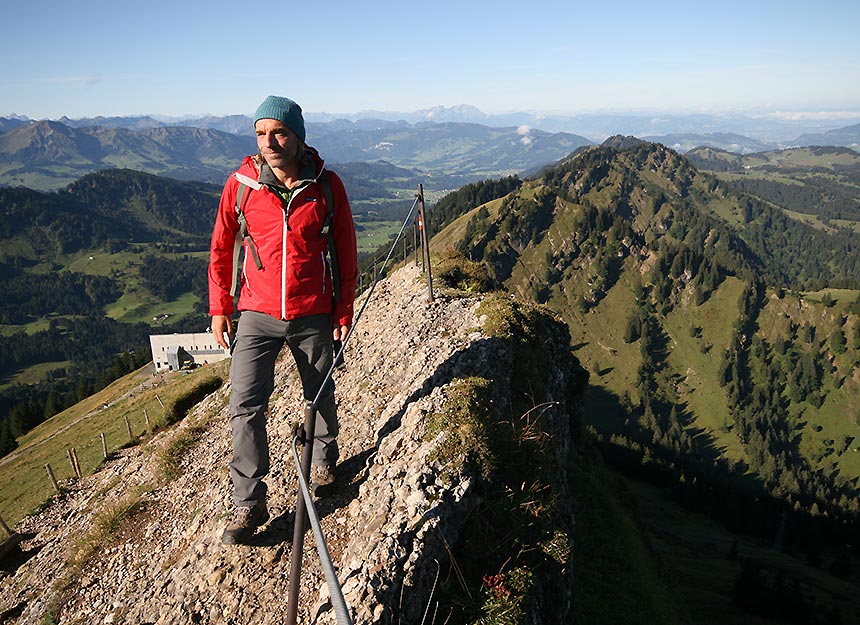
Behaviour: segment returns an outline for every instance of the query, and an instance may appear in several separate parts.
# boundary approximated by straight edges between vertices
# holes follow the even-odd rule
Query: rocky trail
[[[303,402],[289,355],[280,360],[269,420],[272,469],[268,479],[272,519],[249,546],[222,546],[219,538],[231,507],[228,464],[230,453],[228,385],[206,399],[176,428],[159,434],[146,444],[125,451],[80,483],[68,484],[65,494],[15,528],[32,537],[21,546],[28,558],[14,573],[0,578],[0,623],[42,623],[43,615],[59,607],[57,623],[280,623],[285,612],[297,483],[289,446],[293,425],[301,421]],[[380,284],[347,348],[347,370],[335,374],[340,411],[341,485],[331,496],[317,502],[326,540],[356,622],[377,622],[394,592],[411,574],[410,557],[422,552],[421,536],[444,518],[431,502],[444,486],[436,483],[439,469],[427,458],[434,445],[421,440],[420,417],[442,399],[442,389],[432,379],[479,338],[475,299],[440,298],[429,304],[417,271],[409,266]],[[300,622],[335,622],[311,532],[307,532],[303,560]],[[116,531],[99,544],[79,572],[71,572],[66,562],[97,520],[136,488],[143,488],[143,495]],[[181,476],[155,488],[153,456],[183,430],[199,429],[193,445],[181,458]],[[429,597],[406,593],[402,601],[422,603]],[[466,482],[451,489],[455,500],[469,489]],[[403,545],[405,532],[413,533],[411,545]],[[423,530],[411,530],[423,518]]]

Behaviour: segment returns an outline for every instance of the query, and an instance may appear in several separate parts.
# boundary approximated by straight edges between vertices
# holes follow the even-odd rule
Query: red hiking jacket
[[[355,228],[346,192],[340,178],[329,170],[328,175],[335,204],[332,228],[339,268],[340,299],[334,302],[331,277],[326,256],[328,238],[322,231],[327,214],[322,186],[317,181],[324,163],[315,150],[306,146],[306,161],[302,173],[304,178],[294,190],[288,205],[265,183],[259,189],[246,188],[242,197],[242,206],[250,237],[256,247],[261,265],[258,270],[246,240],[238,309],[265,313],[284,320],[320,313],[333,313],[333,324],[351,327],[357,275],[357,260]],[[211,242],[208,276],[210,315],[231,315],[234,311],[231,287],[237,271],[238,254],[237,237],[241,240],[235,202],[240,183],[232,174],[223,188]],[[277,183],[267,165],[258,168],[252,157],[246,157],[237,172],[255,181]]]

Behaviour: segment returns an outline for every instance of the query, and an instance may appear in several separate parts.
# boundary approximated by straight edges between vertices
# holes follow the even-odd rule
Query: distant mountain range
[[[187,180],[195,180],[220,184],[245,155],[255,153],[257,148],[252,133],[237,134],[220,128],[252,127],[251,119],[213,118],[192,121],[209,127],[181,125],[159,125],[152,117],[79,120],[73,124],[56,121],[23,123],[7,120],[14,127],[0,135],[0,184],[46,190],[61,188],[88,173],[108,168],[125,168]],[[422,176],[443,176],[445,188],[484,178],[519,173],[556,161],[582,146],[592,144],[587,138],[567,133],[552,133],[526,128],[493,128],[476,124],[452,123],[360,122],[337,121],[321,124],[308,124],[309,140],[329,163],[368,162],[383,160],[394,165],[419,170]]]
[[[828,145],[860,150],[860,123],[831,129],[814,120],[712,115],[676,115],[594,114],[571,116],[552,116],[523,113],[490,116],[467,104],[454,107],[435,107],[411,113],[367,112],[344,116],[310,112],[306,117],[309,140],[330,164],[383,161],[411,171],[410,175],[419,178],[437,177],[437,187],[450,188],[481,179],[534,172],[593,142],[588,136],[627,135],[641,137],[683,153],[698,147],[708,147],[743,155],[801,146]],[[128,168],[175,178],[220,184],[242,157],[255,151],[252,118],[243,114],[178,119],[153,116],[104,117],[34,121],[21,116],[0,117],[0,185],[28,187],[45,190],[61,188],[86,174],[108,168]],[[582,134],[570,133],[570,128],[582,128]]]
[[[679,133],[659,136],[644,136],[645,140],[662,144],[678,152],[687,152],[698,147],[712,147],[739,154],[769,151],[778,148],[774,144],[761,141],[742,135],[734,133],[711,133],[705,134]]]
[[[355,114],[337,115],[322,113],[306,114],[308,121],[325,122],[341,119],[353,121],[372,119],[412,123],[429,122],[439,123],[446,122],[477,123],[491,127],[520,126],[524,125],[549,132],[570,132],[582,135],[598,143],[610,136],[618,134],[642,137],[683,134],[711,134],[732,133],[744,135],[768,144],[768,149],[797,146],[796,140],[803,134],[824,133],[843,126],[860,122],[860,111],[853,115],[819,113],[808,115],[785,113],[703,113],[683,114],[636,112],[595,112],[576,114],[562,114],[527,112],[515,112],[500,114],[487,114],[469,104],[449,107],[439,106],[411,112],[363,111]]]
[[[860,124],[856,124],[851,126],[836,129],[821,133],[813,134],[805,134],[798,138],[796,142],[799,146],[811,145],[832,146],[842,146],[849,147],[856,150],[860,150]]]
[[[223,182],[231,167],[245,155],[256,151],[254,138],[205,129],[161,126],[142,130],[132,130],[123,127],[93,126],[74,128],[60,122],[42,121],[20,126],[0,135],[0,181],[7,186],[24,186],[43,190],[60,188],[89,173],[110,168],[126,168],[149,173],[169,174],[171,178],[211,182]]]
[[[767,143],[773,147],[790,146],[803,135],[823,134],[860,122],[860,111],[852,113],[797,113],[768,111],[739,113],[674,113],[641,111],[629,112],[592,112],[573,114],[517,111],[498,114],[487,114],[473,106],[463,104],[454,106],[436,106],[411,112],[368,110],[353,113],[305,112],[305,122],[323,124],[336,121],[360,124],[399,123],[410,125],[424,122],[441,123],[475,123],[491,127],[515,127],[526,126],[547,132],[567,132],[582,135],[597,143],[615,134],[643,137],[682,134],[736,133]],[[195,116],[171,117],[156,115],[129,117],[100,117],[77,119],[61,118],[57,120],[73,127],[95,126],[117,126],[140,129],[164,125],[180,125],[214,129],[240,134],[250,132],[249,114],[222,116]],[[10,119],[19,124],[32,121],[24,115],[0,116],[0,131],[12,128],[6,126]]]

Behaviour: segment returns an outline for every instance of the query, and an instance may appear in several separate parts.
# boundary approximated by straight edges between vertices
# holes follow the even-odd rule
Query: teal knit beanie
[[[255,115],[254,124],[261,119],[272,119],[280,121],[297,135],[303,143],[306,137],[304,122],[301,108],[297,103],[290,99],[285,97],[269,95],[257,109]]]

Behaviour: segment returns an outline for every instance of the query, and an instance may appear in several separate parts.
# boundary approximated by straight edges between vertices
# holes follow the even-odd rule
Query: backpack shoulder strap
[[[233,268],[238,268],[238,261],[240,252],[244,242],[247,241],[256,266],[258,270],[262,269],[262,265],[255,245],[248,231],[247,224],[243,209],[243,200],[246,190],[259,190],[262,185],[257,181],[236,171],[233,176],[239,183],[237,191],[235,208],[239,229],[234,246],[233,263]],[[239,282],[237,278],[238,272],[236,269],[231,285],[231,296],[235,297],[238,290]]]
[[[335,242],[333,236],[334,200],[327,169],[323,169],[318,179],[322,187],[327,210],[321,234],[327,237],[327,244],[330,261],[330,268],[332,279],[334,301],[340,300],[340,292],[339,267]]]
[[[263,185],[258,181],[250,177],[245,175],[238,172],[234,172],[232,176],[235,179],[240,183],[254,190],[259,190]]]

